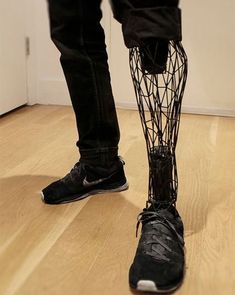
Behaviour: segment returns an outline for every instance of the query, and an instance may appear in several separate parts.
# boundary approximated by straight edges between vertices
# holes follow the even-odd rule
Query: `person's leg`
[[[61,62],[67,83],[73,106],[76,117],[79,140],[77,144],[81,155],[81,162],[92,164],[104,165],[116,160],[119,140],[119,130],[115,107],[110,82],[110,76],[108,67],[104,33],[100,23],[102,15],[100,8],[101,0],[48,0],[50,21],[51,37],[53,41],[61,53]]]
[[[178,4],[179,0],[113,0],[114,17],[121,23],[126,46],[130,49],[130,67],[141,121],[146,142],[148,160],[149,164],[149,189],[146,207],[138,216],[137,230],[140,223],[142,223],[141,236],[134,259],[129,272],[129,283],[131,287],[140,291],[146,291],[163,293],[172,291],[179,287],[183,280],[185,259],[184,258],[184,230],[182,221],[176,207],[178,182],[175,152],[178,135],[182,100],[187,76],[187,58],[181,43],[181,19]]]
[[[170,41],[167,50],[167,57],[165,65],[160,74],[160,65],[164,64],[165,56],[157,53],[160,47],[158,41],[151,40],[151,42],[146,42],[146,46],[130,49],[130,64],[132,77],[135,89],[138,106],[146,143],[149,166],[149,185],[147,205],[143,212],[139,216],[139,223],[142,222],[142,233],[133,263],[131,266],[129,274],[129,280],[131,287],[145,291],[168,292],[173,290],[180,286],[182,282],[184,273],[184,244],[183,237],[184,233],[183,224],[179,214],[176,209],[177,194],[178,188],[178,180],[175,151],[177,142],[179,127],[182,101],[187,75],[187,58],[183,48],[180,42]]]
[[[64,72],[76,117],[79,140],[77,144],[80,152],[80,160],[66,176],[59,180],[51,184],[42,190],[42,198],[44,202],[51,204],[59,204],[79,200],[93,194],[116,191],[121,191],[128,188],[123,168],[124,163],[118,156],[119,129],[110,80],[104,34],[100,21],[102,16],[100,8],[101,0],[48,0],[49,15],[50,19],[51,38],[61,53],[60,61]]]

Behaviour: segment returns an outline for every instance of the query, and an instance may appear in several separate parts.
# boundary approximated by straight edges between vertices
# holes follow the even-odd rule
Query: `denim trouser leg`
[[[53,41],[61,53],[60,59],[68,87],[73,107],[75,113],[79,138],[77,145],[80,151],[81,156],[80,160],[87,163],[105,165],[116,159],[120,134],[110,81],[110,75],[107,61],[107,57],[104,34],[100,22],[102,15],[100,8],[101,0],[48,0],[50,21],[51,37]]]

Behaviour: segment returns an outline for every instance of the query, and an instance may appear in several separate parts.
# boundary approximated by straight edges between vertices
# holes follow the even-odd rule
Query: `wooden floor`
[[[95,196],[72,204],[53,206],[46,205],[41,202],[39,192],[46,185],[68,172],[78,158],[75,142],[77,135],[72,111],[70,107],[45,106],[34,106],[20,109],[0,119],[0,196],[0,295],[16,294],[21,295],[71,295],[75,294],[88,295],[122,295],[133,294],[128,285],[128,269],[133,258],[138,240],[135,236],[136,217],[145,204],[147,193],[147,165],[144,141],[137,111],[118,110],[122,134],[120,153],[126,160],[126,172],[131,188],[126,192]],[[209,116],[183,115],[182,118],[177,153],[180,186],[178,201],[178,208],[184,221],[186,233],[187,269],[184,284],[175,294],[180,295],[235,295],[235,152],[235,119]]]

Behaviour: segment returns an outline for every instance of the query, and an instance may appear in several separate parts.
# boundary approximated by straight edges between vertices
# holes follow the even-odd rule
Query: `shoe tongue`
[[[179,234],[183,236],[184,230],[183,224],[177,210],[176,209],[173,205],[170,206],[165,204],[162,208],[159,206],[154,205],[156,206],[150,205],[151,206],[147,209],[144,209],[147,211],[156,212],[157,214],[165,219],[171,223],[175,228]],[[169,231],[168,230],[165,225],[163,225],[159,224],[158,227],[163,232]],[[149,223],[147,222],[152,221],[152,219],[150,219],[146,222],[147,223],[143,222],[143,225]]]
[[[171,205],[170,207],[169,204],[159,204],[154,206],[152,205],[146,210],[156,212],[160,215],[172,218],[174,218],[174,216],[177,216],[175,208]]]
[[[156,212],[157,214],[165,219],[166,219],[172,223],[172,224],[177,225],[177,224],[176,220],[178,216],[176,209],[172,206],[169,207],[169,204],[166,209],[166,207],[156,209],[156,207],[152,205],[146,210],[149,211]]]

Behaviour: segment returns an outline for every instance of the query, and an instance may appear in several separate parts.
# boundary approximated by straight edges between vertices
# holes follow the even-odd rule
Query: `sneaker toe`
[[[174,289],[174,286],[178,286],[181,282],[183,278],[184,270],[184,265],[181,260],[174,260],[167,262],[161,262],[154,260],[151,256],[142,254],[140,255],[136,255],[135,259],[130,269],[129,276],[130,285],[135,288],[137,288],[139,283],[144,281],[149,282],[153,282],[157,289],[163,290],[167,290]]]
[[[41,195],[42,195],[42,199],[45,203],[50,204],[57,204],[62,203],[65,201],[65,197],[68,193],[68,190],[62,182],[58,181],[56,181],[48,186],[42,190]]]

